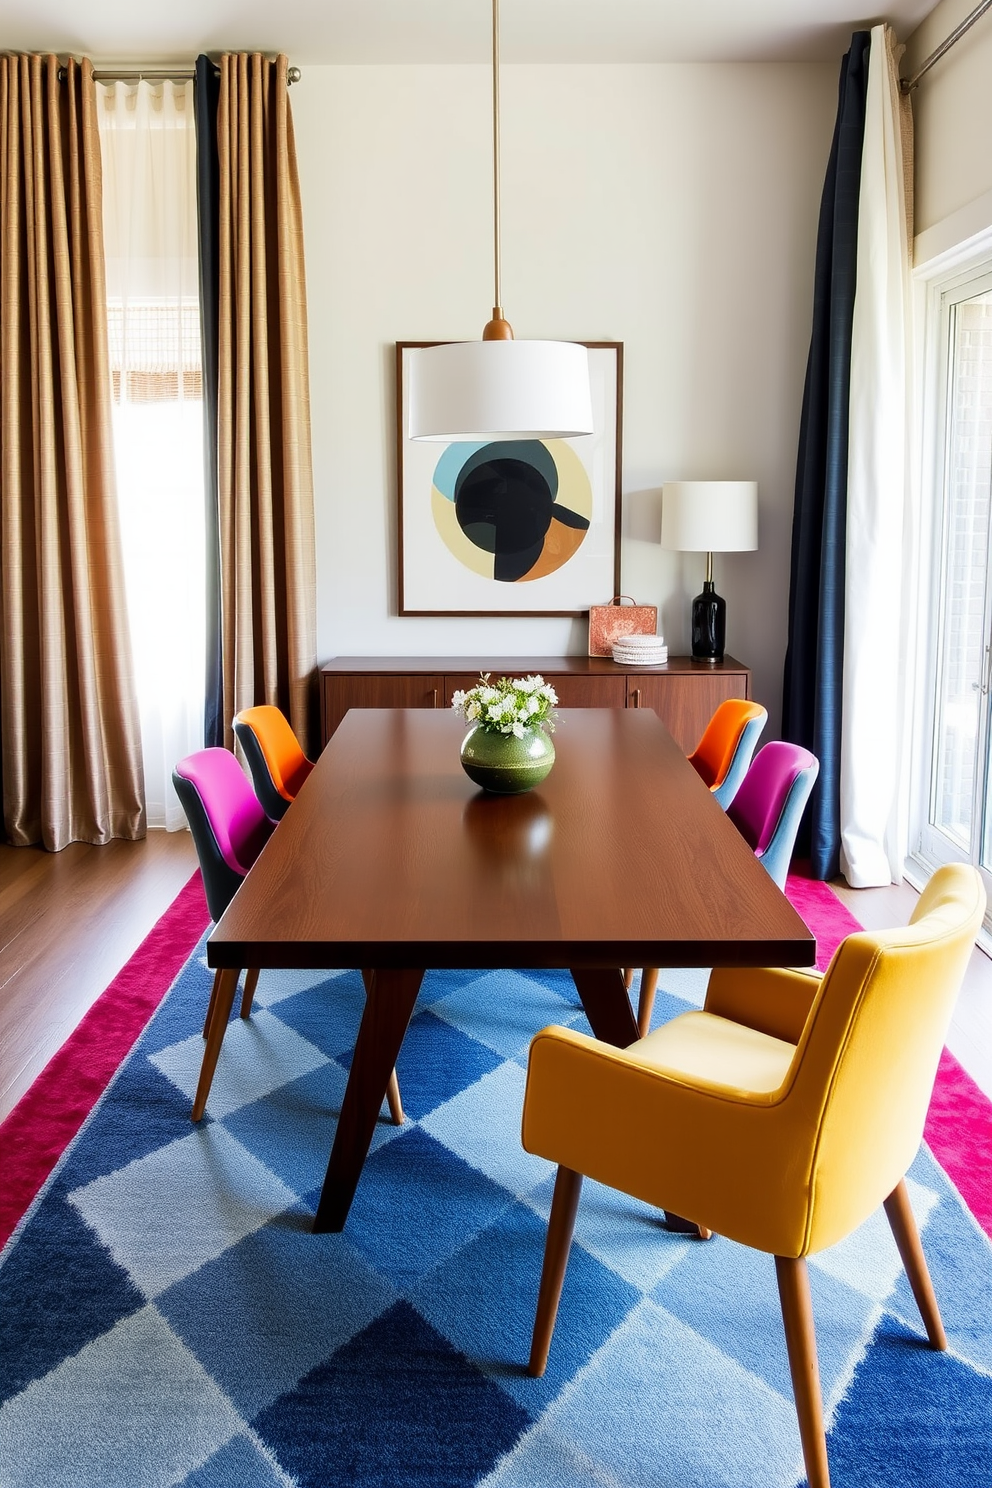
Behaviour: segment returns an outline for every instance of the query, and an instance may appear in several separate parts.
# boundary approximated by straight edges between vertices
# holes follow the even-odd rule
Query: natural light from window
[[[205,621],[203,439],[195,183],[195,142],[192,83],[99,84],[104,170],[104,208],[115,453],[130,626],[140,716],[149,824],[178,828],[186,822],[170,782],[174,763],[203,744]]]

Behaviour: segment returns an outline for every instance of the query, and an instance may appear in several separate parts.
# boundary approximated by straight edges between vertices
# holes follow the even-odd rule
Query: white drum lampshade
[[[707,553],[706,575],[703,590],[692,602],[692,655],[698,661],[715,663],[723,660],[726,628],[726,602],[715,592],[712,563],[713,552],[747,551],[757,549],[757,483],[753,481],[675,481],[663,485],[661,544],[666,548]]]
[[[681,551],[720,552],[753,550],[757,548],[757,483],[753,481],[674,481],[663,485],[661,544],[667,548]]]
[[[593,428],[587,348],[581,344],[552,341],[496,339],[441,344],[413,351],[410,364],[408,438],[425,441],[490,440],[564,438],[593,433]]]

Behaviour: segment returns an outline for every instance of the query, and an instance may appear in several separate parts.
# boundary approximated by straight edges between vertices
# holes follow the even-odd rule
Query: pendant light
[[[587,348],[579,344],[555,341],[516,340],[500,305],[499,0],[492,0],[494,309],[480,341],[448,343],[417,350],[411,354],[408,435],[413,440],[445,442],[561,438],[593,433]]]

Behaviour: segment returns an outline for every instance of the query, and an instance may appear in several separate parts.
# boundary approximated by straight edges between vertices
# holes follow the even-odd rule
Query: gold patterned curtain
[[[101,159],[91,63],[69,61],[61,82],[56,56],[0,56],[0,696],[4,828],[11,843],[58,850],[73,841],[96,843],[145,835],[141,755],[131,667],[114,479],[101,204]]]
[[[258,53],[222,56],[217,121],[219,178],[218,461],[223,709],[227,743],[232,744],[231,720],[238,709],[263,702],[283,709],[308,753],[316,750],[313,704],[316,670],[315,567],[305,279],[301,204],[285,55],[271,62]]]

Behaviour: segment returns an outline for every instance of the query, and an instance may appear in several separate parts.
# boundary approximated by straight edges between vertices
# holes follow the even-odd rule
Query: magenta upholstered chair
[[[173,782],[188,821],[198,855],[209,912],[214,922],[220,919],[271,833],[273,828],[234,754],[222,748],[206,748],[180,760],[173,772]],[[257,967],[247,971],[240,1016],[248,1018],[258,975]],[[206,1035],[215,1002],[212,993],[204,1029]]]
[[[801,818],[818,774],[819,763],[815,756],[801,746],[783,741],[774,741],[765,745],[755,756],[727,812],[729,816],[778,886],[783,891]]]
[[[172,778],[189,823],[199,859],[210,915],[216,921],[222,915],[277,824],[269,819],[233,753],[221,748],[206,748],[177,763]],[[404,1117],[397,1077],[392,1071],[387,1089],[387,1099],[392,1121],[402,1125]],[[247,969],[240,1013],[242,1018],[249,1017],[259,969]],[[203,1032],[206,1039],[214,1011],[219,974],[215,978]],[[213,1071],[205,1077],[201,1069],[202,1092],[198,1087],[197,1101],[206,1100]]]
[[[727,810],[728,815],[780,889],[784,890],[799,824],[819,769],[819,762],[809,751],[790,743],[774,741],[765,745],[754,757]],[[641,978],[637,1019],[640,1038],[649,1033],[659,973],[657,968],[643,968]]]

